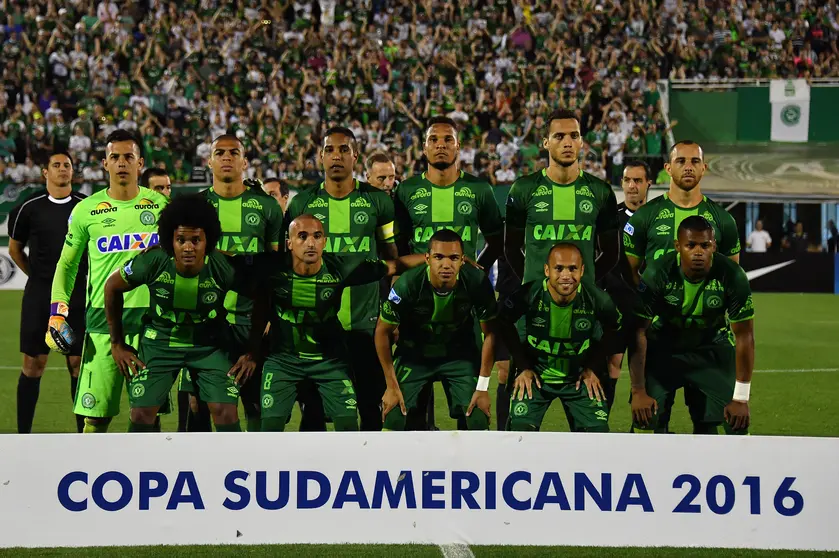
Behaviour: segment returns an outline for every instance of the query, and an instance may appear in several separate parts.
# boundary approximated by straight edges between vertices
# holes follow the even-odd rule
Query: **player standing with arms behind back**
[[[278,250],[282,228],[282,211],[275,199],[262,191],[261,187],[250,188],[243,183],[244,172],[247,167],[242,142],[235,135],[221,135],[213,141],[209,163],[213,176],[213,186],[205,192],[206,197],[217,210],[222,230],[218,250],[229,254],[256,253]],[[254,301],[230,290],[225,297],[225,303],[234,352],[246,353]],[[241,387],[240,392],[247,419],[247,431],[252,432],[261,431],[260,414],[260,387],[261,369],[258,368],[248,382]]]
[[[89,263],[89,276],[87,286],[86,329],[75,409],[75,413],[85,417],[84,433],[106,432],[113,417],[119,414],[121,393],[124,379],[112,358],[107,322],[104,307],[104,285],[109,275],[140,251],[158,243],[157,224],[158,215],[167,202],[165,197],[137,184],[144,163],[140,143],[131,133],[124,130],[116,130],[108,136],[103,167],[109,175],[109,187],[83,200],[72,211],[68,231],[52,284],[51,306],[46,341],[51,349],[65,354],[70,351],[75,335],[67,320],[73,309],[68,306],[82,255],[87,248]],[[148,288],[137,288],[125,298],[123,317],[127,345],[136,349],[144,312],[149,303]]]
[[[594,176],[581,170],[579,159],[582,142],[579,121],[573,111],[557,110],[548,117],[543,147],[549,152],[549,165],[546,169],[520,178],[512,185],[508,196],[504,245],[506,259],[523,283],[544,279],[544,264],[553,246],[560,242],[568,242],[578,246],[587,272],[582,281],[593,283],[604,277],[618,262],[620,253],[616,214],[617,201],[610,185]],[[509,393],[499,388],[497,404],[499,409],[509,404]],[[605,376],[606,363],[601,366],[594,370]],[[600,249],[601,253],[595,264],[595,247]]]
[[[18,433],[31,433],[40,386],[50,350],[43,340],[43,325],[49,318],[51,284],[67,231],[71,211],[86,196],[72,191],[73,161],[68,153],[60,151],[52,154],[43,173],[46,180],[46,191],[37,193],[12,210],[9,219],[9,253],[15,263],[28,277],[22,301],[20,333],[20,349],[24,356],[22,369],[17,388],[17,419]],[[77,309],[69,318],[70,326],[78,335],[66,358],[70,379],[71,400],[75,400],[77,388],[84,326],[84,287],[87,277],[87,262],[82,262],[71,296],[71,306]],[[84,425],[84,418],[76,414],[77,430],[81,432]],[[28,255],[23,250],[28,246]]]
[[[322,222],[326,234],[325,251],[339,257],[363,255],[372,259],[392,260],[397,257],[394,232],[394,205],[387,193],[353,178],[352,171],[358,157],[356,138],[349,129],[334,126],[325,133],[321,154],[325,175],[324,183],[301,192],[292,200],[284,221],[289,227],[292,221],[303,214],[311,214]],[[382,429],[382,418],[379,405],[386,386],[373,339],[379,308],[379,284],[365,284],[344,289],[338,317],[345,331],[345,341],[351,349],[349,355],[362,431],[377,431]],[[316,417],[309,415],[315,408],[320,415],[320,410],[311,393],[304,395],[304,414],[311,425]]]

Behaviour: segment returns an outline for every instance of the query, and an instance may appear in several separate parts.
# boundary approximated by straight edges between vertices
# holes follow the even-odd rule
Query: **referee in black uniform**
[[[615,303],[622,315],[621,334],[614,337],[615,345],[609,349],[608,374],[608,381],[604,382],[604,387],[610,407],[614,404],[616,386],[621,370],[624,353],[634,340],[635,329],[633,319],[634,304],[636,299],[634,283],[630,275],[631,271],[622,246],[619,264],[603,278],[603,286]],[[625,227],[630,218],[646,201],[649,188],[652,182],[648,164],[641,160],[632,160],[625,163],[621,183],[625,200],[617,206],[617,219],[620,232]]]
[[[46,190],[32,195],[10,212],[9,225],[10,238],[9,253],[15,263],[28,277],[22,301],[20,329],[20,350],[23,354],[23,369],[18,381],[17,394],[17,424],[19,434],[31,432],[42,377],[47,363],[49,351],[44,339],[44,328],[50,316],[51,286],[54,272],[61,253],[68,227],[68,220],[73,209],[85,196],[72,191],[73,161],[66,151],[57,151],[50,156],[43,174],[46,179]],[[70,380],[71,401],[75,399],[81,359],[82,341],[84,337],[84,311],[77,311],[70,314],[68,321],[76,336],[76,341],[66,359]],[[85,305],[85,288],[87,273],[87,258],[83,258],[69,308],[83,309]],[[76,416],[77,431],[82,433],[83,417]],[[23,250],[28,246],[28,254]]]

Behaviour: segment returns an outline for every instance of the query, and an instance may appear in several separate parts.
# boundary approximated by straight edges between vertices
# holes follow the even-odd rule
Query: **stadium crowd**
[[[422,122],[444,114],[461,124],[462,169],[500,185],[546,164],[540,136],[546,115],[559,107],[574,110],[580,118],[585,139],[584,169],[617,184],[624,157],[647,157],[657,175],[667,127],[659,109],[658,79],[695,77],[712,79],[839,75],[835,41],[839,28],[836,1],[699,1],[473,0],[466,2],[384,0],[248,1],[187,0],[183,2],[90,0],[2,0],[0,12],[3,61],[0,102],[0,180],[18,183],[37,181],[48,154],[64,147],[78,160],[75,182],[106,182],[101,165],[107,135],[117,128],[137,132],[142,136],[148,164],[165,168],[177,183],[206,182],[211,139],[229,131],[245,142],[251,178],[279,177],[293,187],[320,179],[319,148],[323,132],[330,126],[347,125],[360,140],[362,155],[384,150],[394,159],[400,179],[422,171]]]

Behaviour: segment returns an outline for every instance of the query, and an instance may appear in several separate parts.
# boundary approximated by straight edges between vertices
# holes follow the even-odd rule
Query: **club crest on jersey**
[[[460,189],[455,193],[455,196],[460,197],[466,197],[474,199],[476,195],[474,195],[469,187],[464,187]]]
[[[545,185],[540,185],[536,190],[534,193],[534,196],[545,196],[550,195],[551,192],[549,188]]]
[[[415,201],[413,200],[423,198],[427,197],[431,197],[431,192],[429,191],[425,188],[420,188],[410,197],[410,201]]]
[[[365,199],[360,197],[350,203],[351,208],[352,207],[364,207],[368,208],[372,207],[371,203]]]
[[[582,200],[579,204],[580,211],[586,214],[591,214],[594,209],[593,203],[591,201],[587,200]]]
[[[329,300],[332,296],[334,292],[334,289],[330,288],[326,288],[321,291],[321,292],[320,296],[321,300],[325,301]]]
[[[580,189],[576,190],[576,194],[579,195],[589,197],[595,197],[588,186],[584,184]]]
[[[629,223],[627,223],[624,228],[624,232],[626,232],[630,236],[634,234],[634,227]]]
[[[202,297],[202,302],[206,304],[211,304],[215,303],[218,299],[218,294],[213,291],[209,291],[211,292],[206,292]]]
[[[156,221],[156,217],[154,213],[150,211],[142,211],[140,215],[140,220],[141,224],[149,226],[154,224]]]
[[[356,224],[360,225],[364,225],[369,221],[369,217],[367,213],[362,211],[363,212],[358,212],[354,214],[353,220]]]
[[[245,218],[246,225],[254,226],[258,226],[261,221],[259,214],[251,212],[247,214]]]
[[[96,244],[99,252],[104,254],[108,253],[128,251],[141,250],[159,244],[158,232],[140,232],[98,237]]]
[[[91,216],[112,212],[116,212],[118,208],[114,207],[108,202],[100,202],[90,213]]]
[[[708,308],[715,309],[722,307],[722,300],[719,296],[713,295],[707,298],[706,305]]]
[[[661,210],[655,220],[671,219],[675,217],[675,215],[670,209],[666,208]]]
[[[261,210],[263,209],[263,206],[255,199],[250,199],[242,203],[242,208],[247,208]]]
[[[472,210],[472,204],[468,202],[460,202],[457,206],[457,210],[459,214],[463,215],[467,215],[471,214]]]
[[[392,288],[389,293],[388,300],[398,304],[401,302],[401,298],[393,288]]]
[[[588,331],[591,327],[591,321],[587,319],[580,319],[576,321],[574,327],[580,331]]]

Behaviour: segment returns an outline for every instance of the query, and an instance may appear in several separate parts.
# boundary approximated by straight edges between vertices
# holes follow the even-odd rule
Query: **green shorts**
[[[186,368],[194,379],[200,398],[207,403],[221,403],[234,404],[238,402],[239,390],[232,379],[227,375],[232,365],[226,352],[216,347],[205,346],[189,347],[169,347],[167,342],[156,341],[143,337],[140,342],[139,357],[147,367],[131,381],[128,389],[129,403],[132,408],[161,406],[167,399],[170,391],[181,369]]]
[[[685,401],[693,424],[718,425],[724,423],[724,408],[732,399],[736,378],[735,348],[730,345],[717,345],[701,347],[690,352],[674,353],[652,345],[648,347],[646,361],[646,390],[649,396],[656,400],[659,410],[664,409],[666,398],[680,388],[685,388]],[[644,429],[634,423],[634,429],[643,430],[655,430],[658,424],[659,415],[654,415],[652,420]]]
[[[476,388],[479,369],[477,362],[464,360],[444,361],[427,360],[422,362],[410,361],[399,357],[394,364],[397,378],[408,412],[416,408],[421,390],[429,383],[441,381],[449,404],[450,417],[455,419],[464,417]],[[388,430],[405,430],[406,417],[395,407],[385,418],[383,429]],[[470,417],[466,417],[468,430],[484,430],[488,428],[488,418],[483,412],[476,408]]]
[[[350,368],[348,362],[337,359],[329,359],[318,361],[308,360],[281,353],[271,353],[264,363],[261,397],[261,415],[263,419],[269,418],[287,421],[297,398],[298,384],[305,380],[312,380],[316,386],[323,402],[325,414],[332,419],[336,430],[358,430],[358,425],[356,396],[350,377]]]
[[[114,417],[120,413],[120,402],[124,379],[112,357],[110,339],[109,334],[87,332],[84,338],[77,394],[74,406],[74,413],[82,416],[99,418]],[[137,348],[140,335],[135,334],[126,336],[125,340],[128,345]]]
[[[510,409],[510,430],[517,431],[539,431],[545,415],[553,400],[558,398],[562,404],[572,430],[578,432],[594,431],[599,432],[609,432],[608,424],[609,410],[606,402],[599,402],[595,399],[590,399],[585,386],[581,382],[579,390],[575,387],[575,383],[547,384],[543,382],[540,389],[533,384],[533,399],[511,400]]]

